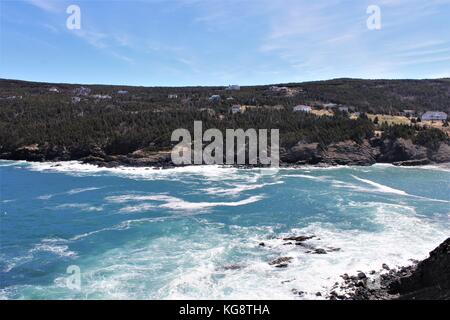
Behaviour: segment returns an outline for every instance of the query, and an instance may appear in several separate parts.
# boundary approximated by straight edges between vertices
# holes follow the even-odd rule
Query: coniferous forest
[[[224,87],[182,87],[176,88],[36,83],[13,80],[0,80],[0,153],[4,154],[25,146],[36,144],[63,147],[73,153],[79,153],[79,157],[88,155],[88,148],[99,147],[110,155],[127,154],[140,149],[155,150],[169,149],[174,143],[169,140],[174,129],[181,128],[192,129],[195,120],[203,121],[203,129],[252,128],[280,129],[280,146],[289,148],[299,143],[317,143],[323,147],[341,141],[351,140],[358,143],[375,136],[376,125],[364,114],[368,113],[398,115],[405,109],[412,109],[419,115],[428,110],[450,112],[450,79],[430,80],[372,80],[339,79],[334,80],[283,85],[285,92],[274,91],[272,86],[258,86],[242,87],[238,90],[228,90]],[[380,124],[378,129],[388,138],[412,138],[415,143],[432,146],[448,139],[447,135],[439,130],[413,126]],[[351,118],[348,113],[334,110],[333,115],[322,116],[300,112],[293,112],[292,108],[298,104],[309,105],[318,110],[324,109],[329,104],[348,107],[350,112],[359,112],[358,118]],[[234,114],[230,113],[230,107],[237,104],[245,106],[245,112]],[[80,87],[88,88],[89,93],[80,94]],[[214,95],[219,95],[220,99],[209,99]]]

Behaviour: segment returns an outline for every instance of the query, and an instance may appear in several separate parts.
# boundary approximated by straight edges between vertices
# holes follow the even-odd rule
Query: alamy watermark
[[[67,6],[66,13],[69,14],[69,15],[66,21],[66,25],[67,29],[72,30],[80,30],[81,28],[81,10],[79,6],[77,5],[72,5],[74,4]]]
[[[81,270],[79,266],[75,265],[71,265],[66,269],[66,273],[70,275],[66,278],[66,287],[72,290],[81,290]]]
[[[203,133],[201,121],[194,121],[194,134],[193,139],[188,129],[177,129],[173,131],[171,138],[172,143],[180,141],[172,150],[171,155],[172,162],[176,165],[204,164],[213,165],[211,164],[243,165],[264,165],[272,167],[279,167],[279,129],[270,129],[270,151],[268,144],[268,129],[248,129],[245,131],[242,129],[226,129],[225,136],[226,140],[224,150],[224,137],[222,132],[217,129],[208,129]],[[203,142],[210,142],[207,146],[203,147]]]
[[[369,5],[367,8],[366,13],[370,15],[366,21],[367,27],[370,30],[380,30],[381,28],[381,8],[377,5]]]

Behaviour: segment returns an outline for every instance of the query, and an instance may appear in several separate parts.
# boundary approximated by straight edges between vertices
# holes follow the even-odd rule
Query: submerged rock
[[[303,242],[307,240],[311,239],[315,237],[314,235],[310,236],[295,236],[284,238],[282,239],[285,241],[290,241]]]
[[[281,257],[277,259],[276,259],[269,263],[271,266],[276,265],[277,268],[284,268],[285,266],[281,266],[285,264],[286,264],[286,267],[287,267],[287,263],[290,263],[293,258],[291,257]]]
[[[228,265],[223,267],[224,270],[238,270],[244,268],[244,266],[240,265],[232,264],[234,265]]]

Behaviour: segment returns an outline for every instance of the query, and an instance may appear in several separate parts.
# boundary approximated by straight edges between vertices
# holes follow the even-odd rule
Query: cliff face
[[[378,139],[366,140],[359,144],[349,140],[329,145],[325,148],[321,149],[317,143],[309,144],[300,142],[289,150],[285,150],[280,154],[282,162],[290,164],[314,164],[321,163],[331,165],[371,165],[378,162],[383,163],[392,163],[396,165],[421,165],[433,163],[439,163],[450,162],[450,146],[445,143],[441,143],[438,149],[434,150],[420,145],[416,145],[410,140],[406,140],[402,138],[392,140],[387,139],[383,140]]]
[[[331,144],[324,148],[317,143],[308,143],[301,141],[289,149],[280,148],[280,159],[282,165],[322,164],[327,165],[372,165],[376,163],[392,163],[396,165],[423,165],[433,163],[441,163],[450,162],[450,146],[442,142],[437,148],[433,149],[414,144],[411,140],[399,138],[394,140],[380,139],[364,140],[361,144],[350,140]],[[48,144],[40,145],[35,144],[21,147],[11,152],[0,154],[0,159],[39,161],[57,161],[76,160],[108,167],[121,165],[136,166],[172,166],[169,150],[159,151],[150,151],[138,150],[132,153],[124,155],[109,155],[101,147],[83,147],[70,149],[62,146],[53,146]]]

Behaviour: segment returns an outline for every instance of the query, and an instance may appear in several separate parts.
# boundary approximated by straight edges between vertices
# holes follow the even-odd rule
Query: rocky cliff
[[[394,140],[386,139],[383,140],[379,139],[365,140],[361,143],[357,143],[349,140],[333,144],[321,149],[318,143],[309,143],[300,142],[288,150],[282,149],[280,156],[283,163],[292,164],[316,164],[321,163],[329,165],[371,165],[375,163],[392,163],[396,165],[421,165],[433,163],[441,163],[450,162],[450,146],[445,143],[441,143],[437,149],[428,148],[415,144],[410,140],[399,138]]]
[[[392,163],[396,165],[419,165],[450,162],[450,147],[447,143],[441,142],[438,148],[428,148],[415,144],[410,140],[399,138],[394,140],[386,139],[376,139],[365,140],[360,143],[349,140],[322,147],[317,143],[309,143],[302,141],[290,148],[280,148],[280,155],[281,165],[302,165],[307,164],[314,165],[318,164],[331,165],[371,165],[375,163]],[[108,155],[105,150],[97,146],[71,148],[46,144],[42,145],[34,144],[20,147],[13,151],[0,154],[1,159],[37,161],[56,161],[77,160],[98,165],[111,167],[120,165],[131,166],[156,166],[163,167],[172,166],[170,155],[170,150],[157,151],[137,150],[131,153],[123,155]]]

